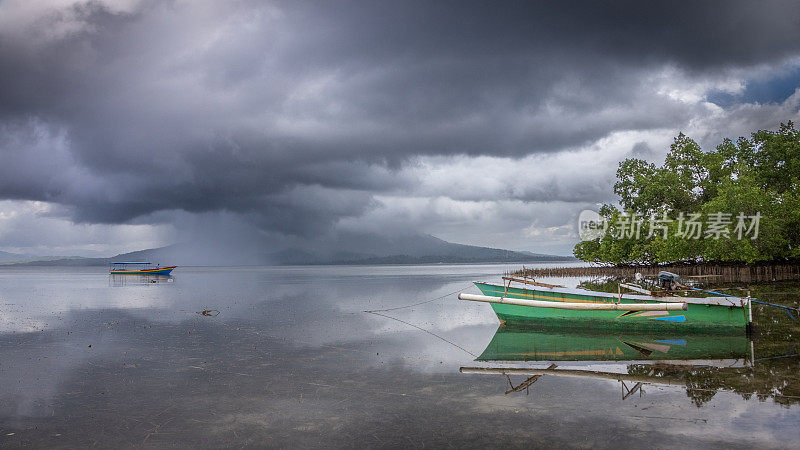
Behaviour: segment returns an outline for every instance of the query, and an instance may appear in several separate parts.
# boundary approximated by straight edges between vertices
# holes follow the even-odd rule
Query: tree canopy
[[[713,150],[705,151],[693,140],[682,133],[676,137],[662,165],[658,166],[643,159],[629,158],[619,164],[614,191],[619,197],[618,205],[605,204],[599,212],[607,231],[602,236],[580,242],[574,248],[575,256],[585,261],[619,264],[643,264],[689,262],[739,262],[746,263],[800,258],[800,134],[791,121],[774,131],[763,130],[752,133],[750,138],[726,139]]]

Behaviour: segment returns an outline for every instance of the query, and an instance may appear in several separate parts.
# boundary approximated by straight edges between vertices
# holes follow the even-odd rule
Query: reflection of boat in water
[[[530,326],[569,327],[632,330],[673,330],[683,332],[713,332],[744,333],[751,319],[749,298],[719,296],[711,297],[692,297],[677,295],[672,292],[654,292],[636,286],[621,284],[625,288],[636,290],[637,294],[603,292],[552,285],[514,277],[503,277],[508,282],[503,285],[475,282],[483,295],[459,294],[461,300],[488,302],[502,323]],[[511,281],[521,283],[522,287],[511,287]]]
[[[158,265],[154,266],[149,262],[112,262],[110,265],[109,273],[113,275],[148,275],[167,276],[178,266],[168,266],[162,267]]]
[[[142,274],[137,275],[133,274],[129,274],[117,275],[112,273],[109,277],[109,286],[118,287],[136,285],[157,284],[170,283],[174,282],[174,278],[171,276]]]
[[[471,374],[504,374],[511,388],[505,394],[526,390],[542,376],[615,380],[623,383],[623,399],[637,391],[641,394],[642,385],[649,383],[686,386],[688,390],[695,377],[725,376],[726,371],[752,370],[753,357],[751,340],[744,336],[736,336],[664,333],[658,334],[631,333],[617,334],[550,332],[538,332],[505,326],[501,326],[476,362],[496,362],[536,363],[534,367],[507,367],[489,366],[461,367],[460,372]],[[512,375],[523,375],[529,377],[515,387],[511,382]],[[635,384],[628,388],[626,382]]]
[[[751,350],[750,340],[745,336],[739,336],[665,333],[658,334],[630,333],[625,334],[573,333],[555,331],[547,332],[535,332],[520,328],[501,326],[477,361],[644,361],[675,361],[679,363],[685,360],[719,360],[738,361],[747,360]]]

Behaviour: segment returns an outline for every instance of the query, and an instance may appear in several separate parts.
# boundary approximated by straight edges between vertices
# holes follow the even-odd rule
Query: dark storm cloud
[[[396,170],[418,155],[490,155],[519,157],[584,145],[620,130],[643,130],[684,126],[692,112],[691,106],[652,95],[647,75],[668,65],[698,76],[732,68],[777,63],[798,52],[800,10],[792,2],[543,2],[539,3],[431,2],[195,2],[189,3],[147,1],[123,13],[93,1],[45,14],[22,26],[0,32],[0,142],[5,162],[0,170],[1,198],[45,200],[73,208],[78,221],[119,223],[162,210],[201,212],[227,210],[253,217],[264,228],[291,233],[316,233],[343,216],[357,216],[373,206],[372,193],[390,190],[414,191],[414,181],[396,176]]]

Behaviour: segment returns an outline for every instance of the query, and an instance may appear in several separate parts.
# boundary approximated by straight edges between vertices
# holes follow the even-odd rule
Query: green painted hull
[[[502,323],[511,325],[541,328],[561,328],[638,330],[722,333],[745,333],[748,321],[748,307],[696,304],[689,304],[687,311],[642,312],[571,310],[552,308],[542,308],[504,304],[490,303],[492,308]],[[557,293],[547,290],[525,289],[512,287],[506,292],[504,287],[485,283],[475,283],[484,295],[491,296],[552,301],[557,302],[608,302],[615,301],[609,297],[593,296],[589,290],[586,295],[567,293]],[[623,299],[623,303],[658,303],[653,301]]]
[[[570,333],[564,332],[534,332],[520,328],[500,326],[492,340],[477,360],[482,361],[635,361],[639,360],[656,361],[740,360],[745,362],[750,356],[750,340],[744,335],[734,336],[706,335],[694,333],[685,334],[669,333],[640,333],[606,334],[581,332]]]

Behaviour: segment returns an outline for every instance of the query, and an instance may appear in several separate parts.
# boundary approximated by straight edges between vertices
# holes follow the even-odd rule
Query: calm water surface
[[[664,377],[664,383],[594,377],[543,376],[532,380],[528,374],[461,373],[461,367],[543,368],[534,349],[521,349],[528,357],[493,362],[475,361],[493,342],[499,324],[489,305],[458,301],[451,293],[463,289],[477,293],[470,281],[499,281],[500,273],[519,266],[486,265],[433,265],[429,266],[202,268],[179,268],[171,281],[153,283],[141,278],[109,278],[104,268],[0,268],[0,446],[126,447],[361,446],[428,446],[705,447],[795,447],[800,445],[800,390],[796,379],[798,362],[791,342],[767,355],[755,354],[765,346],[754,345],[755,367],[749,351],[725,350],[707,357],[733,366],[683,372],[662,364],[637,366],[580,361],[559,363],[561,368],[584,366],[592,372]],[[575,334],[564,339],[578,352],[593,344],[593,338]],[[415,306],[367,314],[365,310],[387,310],[441,296],[445,298]],[[661,342],[655,351],[688,343],[672,339]],[[574,285],[578,280],[556,280]]]

